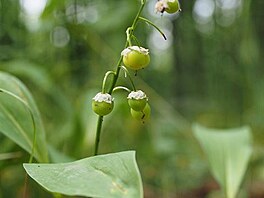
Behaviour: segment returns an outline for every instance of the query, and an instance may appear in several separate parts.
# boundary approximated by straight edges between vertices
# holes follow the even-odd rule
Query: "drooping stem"
[[[132,91],[126,87],[122,86],[118,86],[114,88],[113,91],[114,92],[118,90],[123,90],[128,92],[129,93]]]
[[[109,71],[107,72],[106,72],[103,80],[102,87],[102,93],[106,93],[106,88],[105,90],[106,83],[108,76],[112,74],[113,75],[115,75],[115,72],[113,71]]]
[[[127,28],[130,30],[126,32],[127,34],[127,40],[125,44],[124,48],[127,48],[129,45],[131,41],[131,38],[135,29],[140,16],[145,5],[146,0],[141,0],[141,5],[137,13],[130,28]],[[102,130],[103,116],[98,116],[97,126],[96,133],[96,139],[95,144],[94,155],[98,155],[99,146],[101,130]],[[116,71],[114,72],[114,76],[110,86],[110,90],[107,92],[111,95],[116,85],[117,81],[118,80],[121,67],[120,66],[122,62],[123,56],[121,55],[117,63],[116,67]],[[105,86],[104,84],[103,87]]]
[[[167,40],[167,37],[166,36],[159,27],[154,24],[154,23],[147,19],[142,17],[139,17],[139,19],[147,23],[152,26],[163,36],[164,40]]]
[[[126,33],[127,39],[127,43],[128,41],[129,46],[133,46],[132,45],[131,39],[133,30],[130,26],[129,28],[127,28]]]

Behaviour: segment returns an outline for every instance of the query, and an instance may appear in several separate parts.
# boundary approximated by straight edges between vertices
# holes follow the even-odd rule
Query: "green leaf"
[[[135,151],[127,151],[125,152],[115,153],[91,157],[68,163],[48,164],[24,164],[24,167],[27,173],[37,182],[47,190],[55,193],[59,193],[72,196],[77,195],[82,196],[102,198],[143,198],[142,182],[135,158]]]
[[[16,78],[15,77],[3,72],[0,72],[0,133],[2,133],[24,149],[31,154],[34,141],[34,125],[36,130],[36,140],[34,152],[34,156],[38,161],[43,162],[48,162],[48,153],[45,140],[45,134],[38,109],[31,94],[21,81]]]
[[[252,142],[251,131],[249,127],[245,127],[229,129],[225,130],[215,129],[211,129],[203,127],[197,124],[193,125],[193,131],[208,159],[210,168],[212,173],[215,178],[219,183],[221,187],[225,192],[227,198],[235,198],[238,191],[244,175],[246,171],[249,160],[252,153]]]

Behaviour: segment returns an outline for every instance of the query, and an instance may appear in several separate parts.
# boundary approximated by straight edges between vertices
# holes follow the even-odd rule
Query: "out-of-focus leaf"
[[[34,136],[34,131],[31,116],[28,107],[34,118],[36,130],[36,142],[34,152],[34,156],[38,161],[43,162],[48,162],[48,153],[46,145],[44,129],[43,127],[38,109],[31,94],[21,81],[16,78],[15,77],[3,72],[0,72],[0,90],[1,88],[0,97],[0,132],[9,138],[28,152],[31,153],[33,144]],[[14,98],[9,94],[5,94],[8,92],[15,96]]]
[[[48,148],[50,160],[52,163],[56,163],[69,162],[73,161],[74,159],[66,155],[59,151],[51,145],[49,143]]]
[[[135,151],[127,151],[124,152],[102,155],[83,159],[69,163],[49,164],[24,164],[24,168],[31,177],[42,186],[49,191],[56,193],[59,193],[72,196],[77,195],[91,197],[106,198],[143,198],[142,182],[135,158]]]
[[[0,66],[0,68],[5,70],[7,72],[12,74],[16,76],[22,77],[28,79],[29,79],[33,82],[35,86],[39,87],[45,91],[51,89],[52,85],[52,81],[47,73],[44,68],[24,58],[25,59],[17,59],[3,63]]]
[[[251,131],[249,127],[244,127],[224,130],[207,128],[201,126],[197,124],[193,125],[193,129],[195,136],[198,140],[202,147],[208,159],[211,171],[216,180],[217,180],[226,194],[227,198],[234,198],[238,191],[244,175],[246,171],[247,167],[252,151],[252,142]]]
[[[13,152],[11,153],[0,153],[0,161],[3,160],[12,159],[16,158],[21,157],[21,153],[19,152]]]

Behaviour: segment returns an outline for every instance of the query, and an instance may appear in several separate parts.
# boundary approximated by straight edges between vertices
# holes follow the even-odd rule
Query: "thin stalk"
[[[102,93],[106,93],[105,87],[108,76],[112,74],[113,75],[115,76],[115,72],[113,71],[110,71],[106,72],[106,73],[103,80],[102,87]]]
[[[96,139],[95,146],[94,155],[98,155],[98,152],[100,139],[101,129],[102,131],[103,116],[98,116],[97,126],[96,133]],[[119,75],[121,67],[120,66],[122,62],[123,56],[121,55],[117,63],[116,68],[115,74],[112,81],[109,92],[107,92],[111,95],[116,85]],[[128,32],[131,34],[127,36],[129,37],[130,39],[132,34],[133,36],[133,32],[136,27],[138,21],[146,2],[147,1],[143,0],[141,1],[141,5],[138,12],[133,21],[130,31]],[[129,46],[128,37],[124,48],[126,48]]]
[[[154,23],[147,19],[142,17],[139,17],[139,19],[147,23],[152,26],[162,35],[165,40],[167,40],[166,36],[159,27],[157,27]]]
[[[134,84],[131,76],[129,72],[125,66],[121,66],[122,70],[123,69],[125,73],[125,75],[127,75],[131,84],[134,91],[136,91],[136,88]]]
[[[131,28],[134,30],[138,21],[141,14],[145,5],[145,0],[142,0],[141,5],[137,14],[136,17],[135,17],[133,22]]]
[[[95,148],[94,152],[94,156],[97,155],[98,155],[99,144],[100,140],[101,128],[102,128],[103,116],[98,116],[97,126],[96,137]]]
[[[118,86],[114,88],[113,91],[114,92],[118,90],[124,90],[130,93],[132,91],[126,87],[122,86]]]
[[[138,46],[142,46],[141,45],[138,39],[133,35],[132,34],[132,39],[135,41]]]
[[[120,70],[121,69],[120,66],[122,62],[123,56],[121,55],[118,61],[117,66],[115,73],[115,75],[113,79],[112,83],[110,87],[110,89],[108,93],[111,95],[114,88],[116,84],[117,80],[119,76]],[[127,41],[124,48],[127,48],[129,44],[128,43]]]
[[[130,26],[128,29],[127,27],[126,33],[127,41],[129,45],[129,46],[133,46],[132,45],[131,39],[133,30]]]

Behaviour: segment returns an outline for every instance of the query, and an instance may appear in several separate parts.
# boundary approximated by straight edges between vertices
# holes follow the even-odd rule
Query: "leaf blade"
[[[249,127],[244,127],[225,130],[215,129],[211,129],[195,124],[193,127],[193,131],[195,136],[199,142],[208,159],[211,172],[222,188],[225,192],[228,198],[234,198],[238,191],[244,175],[246,171],[249,160],[252,153],[252,142],[251,131]]]
[[[25,150],[30,153],[32,152],[32,147],[34,143],[34,127],[36,127],[36,142],[37,142],[34,154],[34,157],[39,161],[44,162],[48,162],[48,153],[46,145],[44,127],[43,127],[38,109],[32,96],[28,90],[20,80],[9,74],[2,72],[0,72],[0,112],[0,132],[13,141]],[[34,122],[32,125],[32,119],[30,118],[34,118]]]
[[[125,152],[115,153],[95,156],[68,163],[50,164],[25,164],[23,165],[27,173],[37,182],[46,189],[51,192],[59,193],[72,196],[102,197],[115,198],[123,197],[132,198],[136,197],[143,198],[143,191],[141,177],[136,162],[134,151],[127,151]]]

